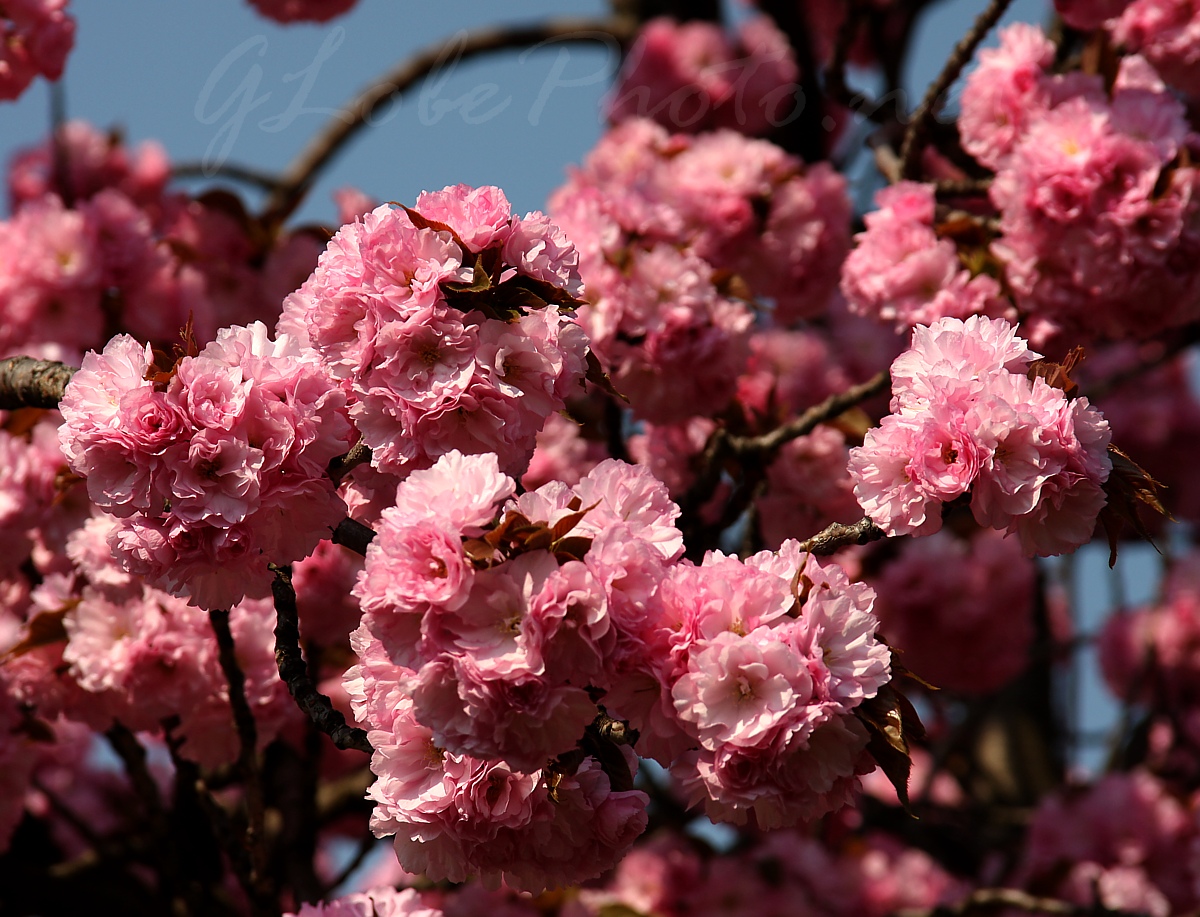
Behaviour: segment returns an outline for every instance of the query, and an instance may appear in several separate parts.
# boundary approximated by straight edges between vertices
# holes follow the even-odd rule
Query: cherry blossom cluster
[[[351,414],[377,468],[397,474],[429,466],[445,452],[496,453],[506,471],[519,472],[527,463],[546,417],[563,408],[567,395],[578,389],[584,374],[587,338],[569,313],[581,293],[577,252],[560,229],[539,211],[516,217],[500,188],[459,185],[420,195],[413,210],[384,205],[338,231],[323,254],[315,273],[286,301],[279,328],[305,340],[349,393]]]
[[[124,331],[163,348],[178,340],[180,330],[189,322],[198,341],[210,342],[220,327],[276,318],[281,300],[313,270],[320,244],[308,232],[286,233],[270,244],[234,198],[216,192],[201,199],[165,190],[171,168],[162,147],[149,142],[133,150],[79,121],[61,127],[54,141],[18,154],[8,179],[14,215],[0,224],[0,243],[9,254],[0,265],[0,356],[28,353],[77,364],[85,350],[101,348],[115,332]]]
[[[799,71],[788,41],[767,16],[748,19],[741,25],[736,45],[717,24],[699,20],[681,24],[663,17],[644,24],[624,63],[620,76],[608,100],[608,117],[616,123],[634,117],[651,118],[668,129],[691,132],[728,128],[750,136],[764,134],[791,116],[796,97],[787,89],[798,88]]]
[[[67,638],[63,645],[33,647],[18,654],[8,666],[12,693],[46,720],[61,715],[105,730],[116,719],[132,730],[156,732],[165,718],[177,716],[183,755],[210,768],[236,759],[238,745],[229,704],[229,686],[219,665],[217,647],[207,614],[121,570],[115,562],[105,540],[120,524],[110,516],[95,516],[71,535],[66,548],[74,566],[67,572],[49,574],[31,596],[31,616],[59,617]],[[274,611],[270,601],[247,600],[231,610],[230,625],[246,680],[244,691],[257,720],[260,745],[264,747],[298,714],[277,674],[274,659]]]
[[[1191,140],[1183,106],[1143,57],[1124,57],[1110,90],[1099,75],[1050,72],[1055,53],[1053,44],[1034,26],[1017,24],[1002,32],[1000,49],[982,52],[980,65],[967,81],[959,127],[965,150],[997,173],[989,194],[1000,215],[1000,236],[990,245],[1036,343],[1060,332],[1076,337],[1146,335],[1190,321],[1200,315],[1200,277],[1192,267],[1200,245],[1200,202],[1197,170],[1188,164]]]
[[[888,557],[879,570],[867,579],[879,595],[874,609],[890,645],[899,651],[906,667],[937,687],[969,694],[983,694],[1000,689],[1027,668],[1034,635],[1035,562],[1024,556],[1018,543],[986,528],[963,539],[944,529],[929,537],[901,542],[896,556]]]
[[[763,828],[797,823],[846,804],[857,786],[856,775],[875,766],[864,752],[869,735],[853,711],[890,680],[889,651],[875,636],[872,590],[802,554],[796,541],[746,561],[711,553],[700,566],[677,562],[683,543],[665,487],[642,468],[604,460],[571,488],[556,481],[510,499],[516,484],[501,473],[495,456],[463,456],[453,451],[399,484],[394,507],[385,511],[355,590],[365,614],[353,641],[361,662],[345,676],[356,714],[372,730],[376,834],[392,834],[403,867],[455,880],[470,872],[498,874],[519,887],[576,880],[604,871],[642,829],[644,797],[629,789],[633,766],[628,747],[611,746],[607,758],[583,740],[607,717],[620,718],[637,730],[636,751],[671,768],[689,800],[719,819],[743,824],[751,814]],[[556,799],[559,823],[539,829],[564,833],[560,843],[513,859],[513,846],[547,818],[546,801]],[[505,792],[483,808],[471,797],[484,775]],[[569,819],[588,815],[620,826],[605,830],[606,842]],[[588,805],[562,802],[577,786],[591,786]]]
[[[642,691],[637,722],[648,754],[669,765],[690,805],[702,804],[711,819],[742,825],[752,817],[760,828],[771,829],[810,820],[849,803],[857,786],[856,775],[872,770],[875,762],[864,753],[869,735],[853,711],[890,680],[890,651],[875,635],[874,592],[864,584],[851,582],[837,564],[822,565],[790,540],[776,553],[762,552],[744,562],[712,552],[701,566],[677,565],[659,589],[660,615],[642,639],[648,647],[623,692]],[[662,698],[656,705],[651,690]]]
[[[73,471],[85,478],[92,503],[123,520],[107,540],[127,571],[144,576],[148,582],[204,608],[228,608],[247,594],[262,596],[269,586],[268,562],[287,563],[309,555],[323,535],[346,513],[325,471],[330,460],[350,448],[352,430],[344,411],[345,399],[310,353],[285,334],[272,341],[264,324],[224,329],[196,356],[184,356],[170,370],[155,370],[151,349],[125,334],[112,339],[102,353],[88,352],[62,399],[61,445]]]
[[[864,445],[851,450],[850,467],[860,505],[888,534],[930,534],[941,529],[943,505],[969,494],[971,509],[978,524],[1017,533],[1025,552],[1045,556],[1067,552],[1090,540],[1099,513],[1107,500],[1102,488],[1112,466],[1107,451],[1111,434],[1106,421],[1083,397],[1071,399],[1039,375],[1024,372],[1036,356],[1005,320],[974,316],[964,321],[948,318],[914,329],[911,347],[892,364],[892,413],[865,436]]]
[[[41,75],[56,81],[62,75],[67,57],[74,44],[75,20],[66,13],[67,0],[5,0],[0,16],[0,101],[17,99],[37,76]]]
[[[655,423],[676,422],[698,414],[716,414],[730,402],[748,355],[747,341],[754,319],[748,298],[771,299],[778,322],[823,312],[836,287],[838,267],[848,247],[849,204],[843,179],[823,164],[806,167],[774,145],[725,130],[696,135],[672,134],[651,121],[634,118],[621,123],[605,136],[568,183],[551,197],[552,212],[579,248],[589,305],[579,313],[596,353],[640,417]]]
[[[1129,51],[1145,56],[1173,86],[1195,96],[1200,90],[1200,9],[1190,0],[1069,0],[1056,0],[1056,7],[1066,22],[1076,28],[1088,30],[1102,27],[1114,41]]]
[[[1047,797],[1032,818],[1018,879],[1029,887],[1053,888],[1069,902],[1161,917],[1189,912],[1200,905],[1200,869],[1194,856],[1179,854],[1198,848],[1200,829],[1195,813],[1195,800],[1180,800],[1163,781],[1140,769],[1129,773],[1110,773],[1084,789]]]
[[[414,471],[399,486],[394,507],[385,511],[355,591],[363,609],[363,623],[353,638],[361,662],[345,676],[357,717],[372,729],[376,834],[392,834],[403,867],[460,882],[468,873],[503,877],[518,888],[536,888],[589,878],[613,864],[645,826],[645,794],[631,790],[635,759],[613,746],[615,762],[572,758],[577,744],[598,714],[595,696],[603,693],[618,637],[616,615],[633,614],[683,543],[671,523],[677,511],[648,473],[610,460],[598,467],[573,489],[554,483],[511,500],[498,522],[502,502],[514,493],[515,483],[501,472],[495,455],[465,456],[452,450],[427,470]]]
[[[410,888],[401,890],[384,886],[361,892],[349,894],[326,903],[302,904],[297,912],[288,912],[284,917],[443,917],[443,911],[439,908],[425,904],[418,892]]]
[[[878,192],[875,199],[878,210],[865,215],[866,230],[856,237],[857,246],[847,257],[842,268],[841,289],[852,311],[894,324],[899,332],[918,324],[929,325],[941,317],[965,318],[974,314],[1014,318],[1014,310],[1001,296],[1000,284],[988,274],[973,274],[963,266],[955,242],[938,236],[935,221],[935,201],[933,185],[901,181]]]
[[[1161,598],[1150,606],[1121,610],[1107,621],[1099,641],[1100,661],[1107,682],[1116,696],[1127,702],[1143,705],[1168,731],[1163,738],[1167,744],[1200,742],[1200,581],[1195,568],[1196,554],[1192,552],[1178,559],[1163,584]]]
[[[731,913],[775,913],[809,917],[882,917],[909,909],[918,910],[953,904],[962,898],[966,889],[927,854],[882,834],[871,834],[842,845],[827,844],[798,832],[780,831],[764,836],[745,848],[721,857],[708,858],[682,838],[660,833],[627,855],[605,886],[581,890],[580,899],[586,914],[595,917],[621,909],[643,914],[707,917]]]

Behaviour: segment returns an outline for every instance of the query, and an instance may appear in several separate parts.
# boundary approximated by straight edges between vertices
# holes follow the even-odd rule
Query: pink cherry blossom
[[[56,81],[62,74],[67,56],[74,43],[75,20],[65,12],[67,0],[8,0],[0,21],[0,99],[17,99],[38,74]]]
[[[357,0],[248,0],[262,15],[280,22],[309,21],[323,22],[342,14],[353,7]]]

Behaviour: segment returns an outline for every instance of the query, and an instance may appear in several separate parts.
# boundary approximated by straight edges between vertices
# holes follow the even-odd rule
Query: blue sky
[[[352,13],[327,24],[279,26],[257,15],[244,0],[74,0],[70,6],[80,26],[64,80],[68,114],[103,127],[120,126],[132,141],[154,138],[164,143],[174,161],[229,161],[269,170],[281,169],[333,112],[415,50],[489,23],[525,23],[553,16],[601,16],[608,10],[604,0],[511,0],[502,4],[449,0],[431,4],[391,0],[362,0]],[[389,110],[339,158],[300,213],[302,219],[328,220],[333,212],[328,192],[351,183],[381,200],[412,201],[420,191],[459,182],[501,185],[519,210],[540,208],[570,162],[578,162],[599,137],[603,126],[598,107],[617,64],[612,50],[598,41],[592,45],[558,44],[526,53],[504,52],[448,65]],[[908,83],[918,95],[967,25],[985,5],[984,0],[942,0],[919,28]],[[0,105],[0,154],[42,139],[48,127],[49,93],[41,80],[19,102]],[[1039,18],[1044,8],[1042,0],[1018,0],[1008,18]]]

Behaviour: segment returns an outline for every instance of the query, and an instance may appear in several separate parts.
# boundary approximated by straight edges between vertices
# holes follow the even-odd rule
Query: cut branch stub
[[[44,408],[56,408],[62,398],[65,388],[77,369],[60,362],[40,360],[25,356],[14,356],[0,361],[0,410],[13,410],[25,407]]]

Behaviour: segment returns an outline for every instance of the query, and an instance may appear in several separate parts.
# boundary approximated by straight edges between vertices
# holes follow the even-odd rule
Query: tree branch
[[[372,457],[370,449],[360,437],[358,442],[347,452],[330,460],[327,467],[327,474],[335,486],[339,485],[347,474],[360,465],[369,463]]]
[[[862,545],[888,537],[886,532],[875,524],[871,519],[865,517],[857,522],[849,525],[834,522],[816,535],[801,543],[801,550],[819,556],[831,555],[842,548],[853,544]]]
[[[341,545],[365,557],[367,547],[374,538],[376,533],[369,527],[348,517],[339,522],[332,532],[331,539],[333,543]]]
[[[708,439],[700,465],[702,470],[696,480],[679,501],[685,515],[693,515],[711,496],[719,480],[722,466],[727,459],[770,461],[776,451],[788,442],[808,434],[820,424],[831,420],[870,397],[885,390],[891,381],[888,371],[881,371],[869,380],[829,397],[792,420],[761,436],[745,437],[732,435],[723,427],[718,427]]]
[[[889,371],[881,371],[867,381],[851,387],[843,392],[835,394],[800,415],[768,433],[755,437],[729,437],[729,446],[737,456],[772,454],[785,444],[811,432],[819,425],[835,418],[865,400],[884,391],[890,383]]]
[[[172,167],[171,174],[174,179],[190,179],[197,178],[210,179],[218,176],[247,184],[268,192],[275,192],[279,187],[280,181],[277,176],[251,167],[230,163],[214,166],[198,162],[181,162]]]
[[[255,915],[271,913],[270,903],[262,897],[253,879],[253,867],[249,853],[242,839],[237,836],[230,814],[216,799],[200,772],[198,765],[193,761],[179,754],[180,740],[173,734],[173,727],[164,724],[167,745],[176,773],[176,813],[185,799],[189,807],[193,806],[209,828],[216,845],[226,856],[239,885],[249,898]]]
[[[1007,9],[1012,0],[993,0],[958,43],[936,79],[931,83],[906,132],[900,154],[900,172],[903,179],[916,179],[919,175],[919,154],[923,146],[932,120],[941,106],[943,97],[972,57],[976,49]]]
[[[474,32],[461,32],[449,39],[419,51],[361,92],[335,115],[282,174],[266,205],[263,220],[266,224],[282,223],[296,207],[321,173],[348,142],[371,122],[372,117],[387,103],[442,67],[484,53],[532,46],[549,41],[597,41],[626,43],[636,34],[637,22],[622,15],[608,18],[565,19],[524,26],[501,26]]]
[[[209,610],[209,619],[217,641],[220,664],[229,686],[230,703],[240,745],[238,766],[244,781],[247,821],[244,840],[249,854],[251,891],[265,895],[265,885],[267,881],[264,819],[265,813],[262,780],[257,757],[257,725],[245,695],[245,676],[236,658],[235,647],[229,623],[230,612],[226,610]]]
[[[146,752],[134,733],[118,721],[114,721],[112,726],[105,732],[105,736],[112,748],[122,761],[131,783],[160,841],[169,841],[169,831],[164,808],[157,784],[150,773],[146,763]]]
[[[353,749],[369,754],[374,752],[364,729],[348,726],[343,715],[333,707],[329,698],[318,691],[310,676],[299,645],[299,629],[296,596],[289,567],[272,566],[275,576],[272,589],[276,611],[276,661],[280,676],[299,707],[321,731],[328,735],[338,748]]]
[[[817,61],[812,42],[812,31],[803,5],[790,0],[762,0],[758,6],[774,19],[777,26],[786,37],[795,55],[800,74],[802,97],[772,134],[772,139],[782,147],[807,162],[815,162],[823,157],[829,132],[823,129],[822,121],[825,115],[825,98],[819,77]]]
[[[57,407],[67,384],[78,369],[59,362],[39,360],[28,356],[16,356],[0,360],[0,410],[12,410],[24,407],[49,408]]]

